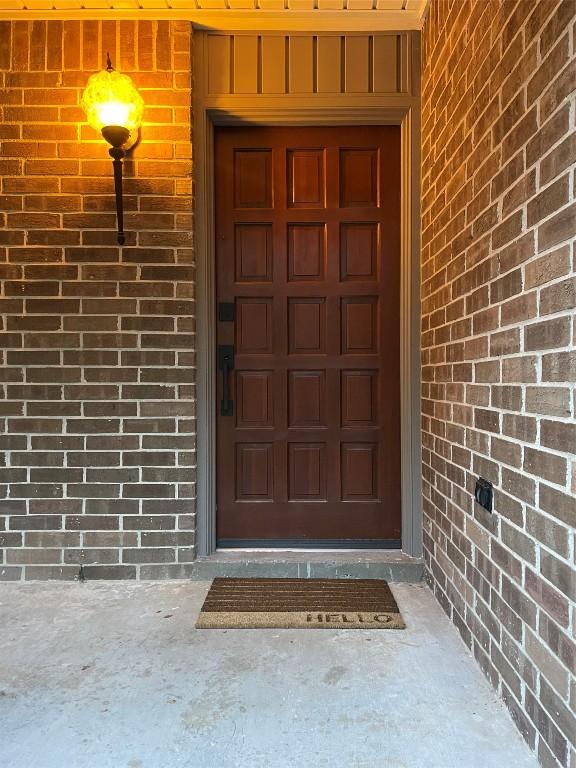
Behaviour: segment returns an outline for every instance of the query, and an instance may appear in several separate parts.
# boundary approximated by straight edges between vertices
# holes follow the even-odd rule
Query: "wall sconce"
[[[89,79],[82,97],[81,105],[86,114],[88,123],[96,130],[100,132],[104,138],[111,146],[109,153],[113,160],[113,164],[118,232],[118,242],[121,246],[126,242],[123,226],[122,172],[122,162],[127,150],[135,143],[139,126],[141,122],[144,104],[143,100],[129,76],[114,71],[108,52],[106,69],[92,75]]]

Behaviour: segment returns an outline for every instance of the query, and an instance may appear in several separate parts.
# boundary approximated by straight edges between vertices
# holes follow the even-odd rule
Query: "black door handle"
[[[223,381],[221,407],[221,416],[233,416],[233,401],[230,395],[230,373],[234,368],[234,347],[231,345],[218,345],[218,368],[222,371]]]

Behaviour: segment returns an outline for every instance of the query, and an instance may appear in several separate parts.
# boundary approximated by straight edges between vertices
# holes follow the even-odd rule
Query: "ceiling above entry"
[[[0,19],[48,20],[53,19],[161,19],[188,20],[201,28],[236,30],[327,31],[362,31],[417,30],[421,28],[429,0],[0,0]]]

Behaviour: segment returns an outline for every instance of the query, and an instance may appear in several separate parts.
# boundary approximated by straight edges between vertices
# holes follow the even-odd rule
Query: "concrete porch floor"
[[[345,768],[535,768],[537,763],[425,584],[391,585],[408,626],[407,631],[319,630],[193,630],[196,616],[209,585],[204,582],[127,583],[101,582],[84,584],[33,583],[0,587],[0,765],[12,768],[303,768],[310,766]]]

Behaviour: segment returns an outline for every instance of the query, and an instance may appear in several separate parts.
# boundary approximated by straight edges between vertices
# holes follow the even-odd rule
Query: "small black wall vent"
[[[493,512],[493,488],[492,483],[482,478],[478,478],[476,482],[475,491],[475,498],[476,502],[489,512]]]

